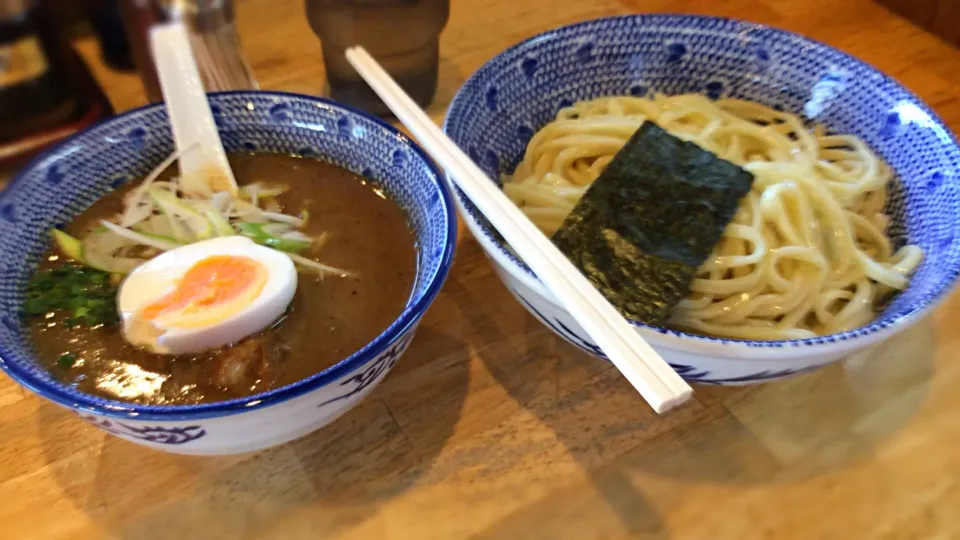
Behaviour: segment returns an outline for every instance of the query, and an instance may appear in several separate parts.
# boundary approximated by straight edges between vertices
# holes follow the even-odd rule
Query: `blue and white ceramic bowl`
[[[120,115],[71,138],[30,163],[0,196],[0,368],[21,384],[48,399],[73,410],[86,421],[121,438],[166,451],[189,454],[226,454],[260,449],[302,436],[336,419],[366,396],[396,363],[411,341],[422,315],[434,299],[449,270],[455,247],[456,217],[451,196],[437,169],[416,144],[392,127],[364,113],[318,98],[275,92],[232,92],[211,95],[210,104],[227,151],[257,151],[319,157],[378,181],[407,214],[419,247],[418,269],[413,292],[402,314],[378,337],[350,357],[312,377],[269,392],[230,401],[190,406],[145,406],[101,399],[60,383],[35,362],[29,337],[19,315],[25,286],[48,243],[48,229],[63,224],[111,189],[146,174],[173,150],[165,107],[156,104]]]
[[[955,283],[960,267],[960,153],[950,129],[917,97],[885,74],[842,52],[795,34],[756,24],[720,18],[674,15],[636,15],[588,21],[541,34],[518,44],[489,61],[467,80],[449,108],[444,130],[494,179],[514,168],[521,159],[527,141],[562,108],[576,101],[608,95],[647,95],[654,91],[670,94],[698,92],[714,98],[731,95],[802,114],[837,131],[860,136],[894,168],[902,182],[887,208],[896,221],[890,231],[897,242],[909,241],[922,247],[927,256],[908,288],[872,323],[854,331],[806,340],[765,342],[718,339],[636,324],[640,333],[689,381],[723,384],[739,384],[771,380],[813,369],[888,338],[901,331],[945,298]],[[522,262],[503,246],[463,193],[456,189],[457,202],[466,223],[484,249],[505,285],[532,314],[574,345],[594,355],[603,356],[595,344]]]

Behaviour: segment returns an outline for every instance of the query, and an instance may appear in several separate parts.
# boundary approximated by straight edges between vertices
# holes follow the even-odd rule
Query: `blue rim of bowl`
[[[863,60],[823,42],[791,31],[763,24],[727,17],[673,13],[640,13],[596,18],[557,27],[527,38],[504,50],[483,64],[465,80],[447,108],[442,129],[447,134],[451,115],[466,99],[465,90],[481,76],[497,74],[497,65],[503,57],[562,32],[570,32],[592,24],[630,19],[654,23],[664,23],[685,20],[717,21],[739,25],[747,29],[765,30],[786,35],[806,43],[830,50],[880,76],[885,84],[891,84],[903,92],[905,96],[915,101],[919,108],[930,117],[934,125],[948,136],[954,147],[960,149],[956,135],[922,99],[894,78]],[[672,345],[682,347],[683,341],[740,348],[746,350],[775,349],[789,347],[809,347],[835,344],[877,334],[911,322],[940,303],[957,287],[960,267],[956,267],[943,281],[943,285],[935,292],[928,295],[926,302],[900,314],[893,319],[876,322],[844,332],[803,339],[766,341],[722,338],[690,333],[664,327],[650,325],[631,319],[627,320],[640,330],[673,339]],[[512,267],[507,269],[512,273],[519,273],[529,279],[541,295],[550,302],[559,305],[536,275],[515,254],[496,238],[491,229],[473,215],[469,209],[463,216],[480,230]],[[466,209],[469,198],[450,181],[456,197]]]
[[[447,239],[441,261],[426,290],[416,302],[407,305],[402,313],[382,332],[365,346],[339,362],[312,376],[273,390],[237,399],[196,405],[142,405],[100,398],[78,392],[79,397],[64,391],[64,385],[47,383],[22,370],[18,364],[29,361],[10,354],[5,347],[0,346],[0,369],[26,388],[48,399],[72,409],[103,416],[152,421],[199,420],[226,416],[265,408],[304,395],[328,384],[371,360],[384,351],[415,325],[438,294],[451,268],[457,240],[457,214],[453,198],[442,173],[433,161],[416,142],[388,123],[356,108],[324,98],[282,91],[228,91],[211,93],[212,97],[233,95],[240,96],[253,94],[298,99],[341,110],[373,122],[404,142],[428,167],[440,192],[447,215]],[[7,186],[12,187],[23,180],[26,172],[66,146],[75,138],[112,122],[154,107],[163,107],[164,103],[155,103],[133,109],[107,119],[85,129],[34,157]],[[5,189],[0,194],[0,203],[9,196]]]

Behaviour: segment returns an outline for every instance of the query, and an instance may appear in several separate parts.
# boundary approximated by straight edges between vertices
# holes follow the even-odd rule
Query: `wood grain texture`
[[[936,34],[956,46],[960,47],[960,0],[874,0]]]
[[[188,458],[162,454],[110,437],[0,376],[0,538],[210,539],[389,538],[403,539],[622,538],[677,539],[960,539],[960,415],[960,333],[960,296],[887,346],[821,371],[779,383],[743,388],[697,387],[696,399],[674,413],[658,418],[614,370],[566,345],[524,312],[492,273],[478,245],[464,233],[450,279],[428,314],[410,350],[373,395],[335,424],[295,442],[255,454],[224,458]],[[437,121],[457,88],[477,66],[516,41],[554,26],[597,16],[642,11],[694,12],[739,17],[791,29],[851,52],[899,79],[934,107],[955,130],[960,126],[960,52],[869,0],[597,0],[593,2],[542,0],[454,0],[450,23],[443,36],[440,92],[430,111]],[[301,0],[238,0],[238,22],[253,67],[264,88],[322,93],[324,77],[319,45],[305,22]],[[143,94],[136,77],[113,73],[99,63],[94,42],[78,44],[119,111],[142,104]]]

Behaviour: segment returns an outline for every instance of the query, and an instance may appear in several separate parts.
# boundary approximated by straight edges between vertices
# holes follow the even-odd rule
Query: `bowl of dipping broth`
[[[118,437],[167,452],[214,455],[256,450],[295,439],[333,421],[365,397],[401,357],[448,273],[455,247],[456,219],[451,195],[435,167],[418,146],[389,125],[366,114],[324,99],[276,92],[229,92],[210,95],[210,104],[236,180],[179,177],[165,106],[153,105],[127,112],[78,134],[32,161],[0,195],[0,315],[0,366],[13,379],[44,398],[75,411],[80,418]]]
[[[583,196],[646,121],[653,122],[686,149],[692,144],[751,173],[754,179],[741,199],[733,199],[732,218],[717,230],[719,237],[700,266],[691,266],[692,282],[656,326],[633,321],[638,331],[688,381],[719,384],[757,383],[808,371],[890,338],[921,318],[951,292],[960,269],[960,182],[960,150],[952,133],[926,104],[892,78],[842,51],[786,31],[731,19],[678,15],[637,15],[594,20],[559,28],[525,40],[489,61],[468,79],[449,107],[444,129],[548,236],[557,233]],[[604,357],[597,346],[458,190],[454,192],[461,214],[506,286],[530,313],[572,344],[593,355]],[[690,201],[668,189],[619,200],[622,211],[664,215],[663,227],[681,226]],[[646,286],[662,275],[618,283],[621,290]],[[676,164],[653,162],[630,169],[628,160],[624,175]]]

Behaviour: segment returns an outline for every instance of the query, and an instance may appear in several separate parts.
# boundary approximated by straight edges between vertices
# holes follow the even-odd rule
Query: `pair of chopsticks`
[[[449,175],[571,314],[655,411],[661,413],[687,400],[692,394],[692,389],[657,353],[561,252],[433,122],[362,47],[353,47],[346,50],[347,59],[360,75]]]

